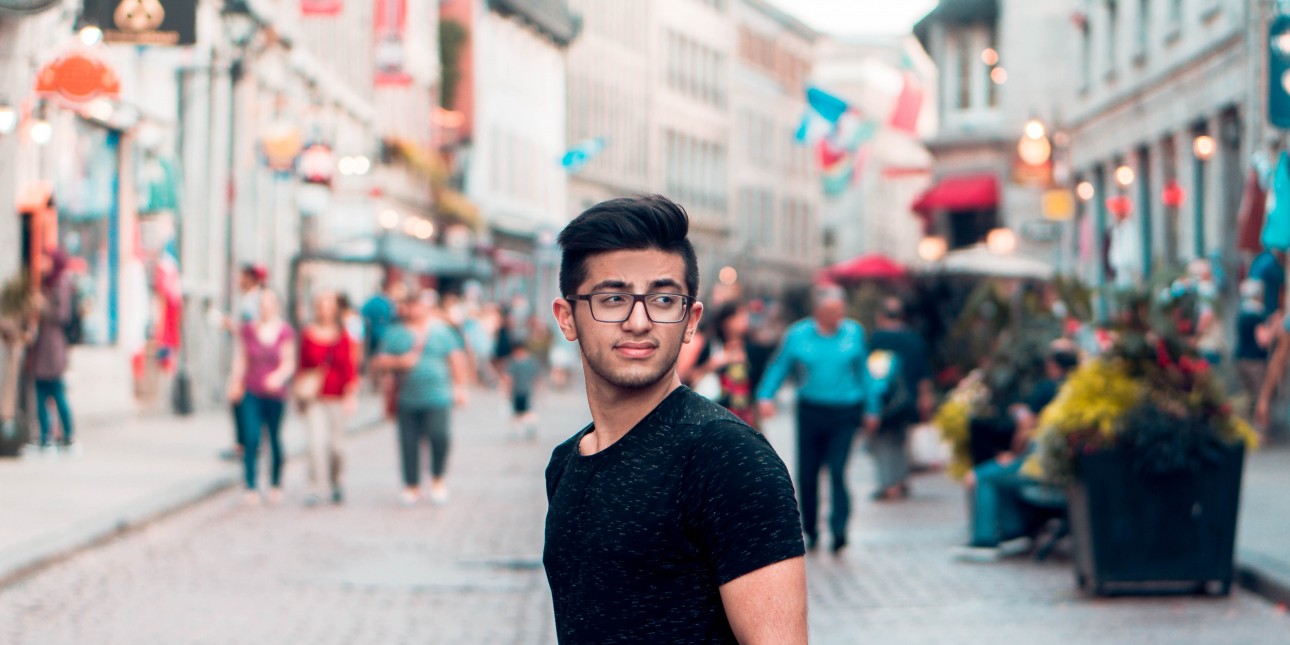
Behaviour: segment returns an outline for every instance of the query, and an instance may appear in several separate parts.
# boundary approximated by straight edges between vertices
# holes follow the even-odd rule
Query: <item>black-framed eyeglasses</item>
[[[567,301],[587,301],[592,316],[596,321],[606,323],[621,323],[628,319],[638,302],[643,303],[647,316],[651,322],[659,324],[682,323],[695,299],[685,295],[670,293],[654,293],[638,294],[619,292],[594,292],[592,293],[566,296]]]

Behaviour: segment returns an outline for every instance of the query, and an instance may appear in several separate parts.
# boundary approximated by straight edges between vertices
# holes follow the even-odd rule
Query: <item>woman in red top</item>
[[[322,474],[326,473],[332,502],[338,504],[343,500],[340,478],[342,455],[340,448],[347,421],[355,409],[358,380],[353,345],[340,319],[338,298],[335,293],[327,292],[316,296],[313,305],[313,320],[304,328],[301,338],[297,379],[320,379],[314,399],[299,401],[308,430],[310,454],[310,493],[305,503],[311,506],[321,503],[325,492]]]

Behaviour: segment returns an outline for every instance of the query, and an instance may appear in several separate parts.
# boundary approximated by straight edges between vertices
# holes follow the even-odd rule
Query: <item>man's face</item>
[[[595,378],[621,389],[637,389],[649,387],[672,375],[682,344],[690,341],[702,313],[702,305],[695,301],[685,319],[676,323],[655,323],[650,320],[642,303],[634,304],[627,321],[615,323],[601,322],[592,317],[591,303],[583,301],[571,302],[561,298],[554,303],[553,311],[566,339],[578,341],[587,365]],[[685,264],[681,256],[656,250],[624,250],[595,255],[586,260],[587,278],[573,296],[600,292],[689,294],[684,285]]]
[[[814,312],[814,317],[818,325],[822,328],[829,331],[836,330],[839,326],[845,315],[845,304],[842,300],[834,298],[827,298],[816,305]]]

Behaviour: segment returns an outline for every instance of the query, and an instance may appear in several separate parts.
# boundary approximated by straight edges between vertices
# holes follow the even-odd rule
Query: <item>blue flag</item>
[[[606,147],[606,141],[602,136],[591,139],[583,140],[571,147],[562,157],[560,161],[561,166],[570,173],[578,173]]]
[[[1282,150],[1273,175],[1271,196],[1261,237],[1261,242],[1264,248],[1282,250],[1290,249],[1290,154]]]

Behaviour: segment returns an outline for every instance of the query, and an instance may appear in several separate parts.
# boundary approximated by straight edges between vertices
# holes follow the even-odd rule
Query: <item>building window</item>
[[[1093,49],[1091,32],[1087,21],[1084,21],[1080,28],[1081,56],[1081,82],[1079,90],[1083,91],[1087,91],[1091,84],[1092,74],[1092,53]]]
[[[971,108],[972,64],[973,57],[970,48],[969,40],[965,34],[960,34],[957,40],[957,95],[956,108],[964,111]]]
[[[1118,0],[1106,0],[1107,29],[1106,34],[1106,77],[1108,81],[1113,80],[1115,76],[1118,56],[1117,51],[1117,40],[1119,28]]]
[[[1144,63],[1147,55],[1149,36],[1150,8],[1150,0],[1138,0],[1138,4],[1137,21],[1135,27],[1134,52],[1134,62],[1138,64]]]
[[[986,66],[984,72],[987,78],[987,82],[985,83],[987,94],[987,103],[990,108],[998,108],[1000,83],[994,81],[992,77],[993,66],[998,63],[996,41],[994,31],[990,30],[988,37],[988,42],[987,47],[990,52],[995,52],[994,63],[987,63],[985,57],[985,49],[982,50],[982,61]]]

